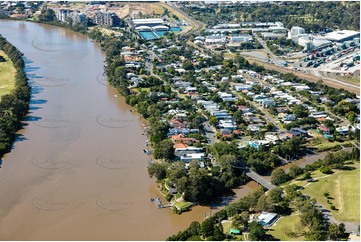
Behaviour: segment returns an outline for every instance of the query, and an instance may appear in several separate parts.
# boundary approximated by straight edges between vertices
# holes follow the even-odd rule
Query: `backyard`
[[[304,233],[303,228],[300,224],[300,219],[299,215],[295,214],[293,214],[289,216],[283,216],[279,219],[277,221],[268,231],[267,233],[282,241],[300,241],[304,240],[303,231]]]

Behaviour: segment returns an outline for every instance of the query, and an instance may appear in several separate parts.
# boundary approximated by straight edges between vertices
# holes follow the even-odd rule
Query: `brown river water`
[[[159,193],[154,179],[149,178],[146,166],[150,157],[143,153],[146,137],[142,135],[143,127],[138,114],[130,112],[130,108],[121,97],[115,98],[115,90],[107,85],[102,75],[104,56],[99,47],[84,36],[62,28],[27,22],[0,20],[0,34],[6,38],[24,54],[27,75],[32,86],[32,95],[29,115],[24,123],[24,128],[20,131],[12,151],[3,157],[0,172],[0,240],[164,240],[168,236],[186,228],[193,220],[202,221],[209,207],[196,206],[189,212],[176,216],[169,208],[157,209],[154,203],[149,202],[151,197],[158,196],[165,200]],[[236,190],[237,198],[249,193],[257,187],[253,181],[241,189]]]

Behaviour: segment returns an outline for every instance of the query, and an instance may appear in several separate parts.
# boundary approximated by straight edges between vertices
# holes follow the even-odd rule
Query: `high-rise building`
[[[87,17],[84,13],[77,12],[73,12],[68,16],[71,18],[73,26],[75,24],[79,24],[87,26],[88,22],[88,18]]]
[[[70,14],[72,11],[73,10],[64,9],[60,9],[58,12],[58,13],[57,17],[60,22],[67,22]]]
[[[114,13],[103,13],[99,11],[97,11],[94,16],[93,20],[95,24],[100,25],[111,27],[114,26],[119,26],[121,25],[121,21],[119,17]]]

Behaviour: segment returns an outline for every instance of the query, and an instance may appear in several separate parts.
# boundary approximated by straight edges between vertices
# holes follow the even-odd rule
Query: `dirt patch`
[[[128,2],[123,2],[119,4],[123,5],[121,6],[113,6],[107,11],[111,11],[114,12],[121,18],[125,18],[136,17],[136,18],[140,17],[144,17],[144,15],[149,15],[153,16],[162,15],[164,12],[163,7],[161,6],[157,3],[152,3],[134,2],[126,3]]]
[[[344,202],[342,198],[342,190],[340,182],[340,177],[338,176],[336,180],[335,178],[335,188],[334,186],[335,192],[335,198],[334,198],[336,202],[337,206],[338,204],[337,208],[340,210],[337,212],[342,213],[343,211],[343,206]]]

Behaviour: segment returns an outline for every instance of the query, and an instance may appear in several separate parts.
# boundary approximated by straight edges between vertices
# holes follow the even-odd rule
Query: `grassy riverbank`
[[[15,89],[15,80],[16,70],[13,64],[10,59],[5,53],[4,51],[0,50],[0,56],[4,57],[6,61],[4,62],[0,62],[0,97],[6,94],[9,94],[11,90]]]

